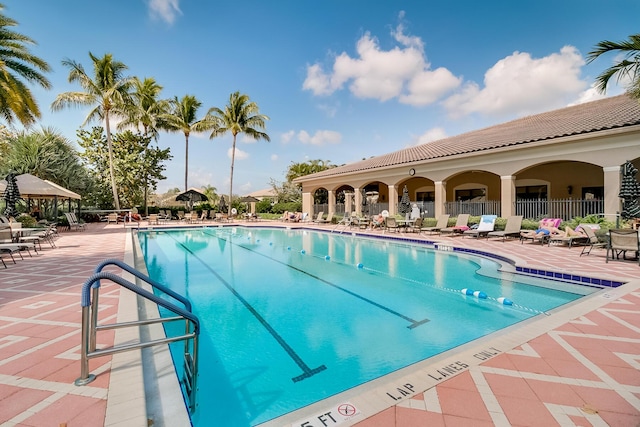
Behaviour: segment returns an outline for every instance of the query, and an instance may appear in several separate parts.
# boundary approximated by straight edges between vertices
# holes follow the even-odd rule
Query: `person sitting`
[[[551,226],[543,226],[535,230],[527,230],[520,233],[522,237],[527,238],[538,239],[553,235],[558,235],[562,233],[558,228]]]
[[[384,218],[385,217],[381,214],[376,215],[372,220],[373,228],[379,228],[383,226],[385,221]]]
[[[587,235],[582,231],[581,227],[576,227],[576,229],[575,230],[568,226],[565,226],[565,230],[563,236],[564,237],[587,237]]]

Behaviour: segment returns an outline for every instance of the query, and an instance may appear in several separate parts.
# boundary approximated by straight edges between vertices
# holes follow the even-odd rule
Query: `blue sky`
[[[290,163],[321,159],[340,165],[536,113],[599,98],[592,87],[595,77],[617,59],[612,55],[587,65],[584,57],[601,40],[620,41],[639,31],[640,2],[636,0],[435,1],[417,0],[398,1],[344,0],[309,1],[289,0],[226,2],[206,0],[121,0],[99,1],[75,0],[5,0],[5,14],[19,22],[18,30],[38,42],[31,51],[51,64],[53,90],[33,89],[44,116],[39,125],[56,128],[72,141],[89,110],[73,109],[52,113],[49,106],[58,93],[80,89],[67,82],[68,70],[60,64],[65,57],[91,68],[88,53],[100,56],[108,53],[128,65],[130,76],[153,77],[163,88],[162,98],[192,94],[204,103],[199,113],[202,117],[211,106],[224,107],[235,90],[249,95],[270,118],[266,130],[272,142],[238,140],[234,178],[234,194],[243,194],[268,187],[271,178],[281,182]],[[189,155],[189,186],[214,185],[223,195],[228,192],[231,136],[210,140],[207,135],[191,135]],[[182,134],[162,133],[158,145],[171,148],[173,159],[167,166],[167,180],[160,183],[159,192],[184,185],[185,143]],[[623,90],[612,85],[606,96],[617,95]]]

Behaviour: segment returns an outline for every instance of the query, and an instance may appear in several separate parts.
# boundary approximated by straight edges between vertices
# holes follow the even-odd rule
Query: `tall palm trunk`
[[[185,133],[185,188],[184,192],[188,190],[187,184],[188,186],[188,172],[189,154],[188,156],[189,150],[189,133]]]
[[[228,215],[231,216],[232,202],[232,194],[234,170],[235,151],[236,143],[236,138],[237,134],[233,133],[232,154],[231,161],[230,178],[229,201],[228,211]]]
[[[120,207],[117,189],[115,177],[114,166],[113,152],[111,135],[110,128],[109,113],[108,108],[105,112],[105,123],[107,142],[108,147],[109,165],[111,183],[114,201],[115,207],[117,211]]]

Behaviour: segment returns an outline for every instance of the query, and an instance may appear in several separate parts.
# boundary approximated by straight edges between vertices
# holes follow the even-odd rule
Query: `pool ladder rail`
[[[182,380],[187,396],[190,411],[195,413],[198,367],[198,340],[200,328],[199,319],[192,312],[191,304],[189,300],[119,260],[113,259],[108,259],[97,265],[93,275],[86,280],[82,287],[81,364],[81,373],[79,378],[73,383],[77,386],[82,386],[90,383],[95,379],[95,375],[89,373],[89,359],[105,356],[128,351],[181,341],[185,341],[184,356],[184,367]],[[98,325],[98,307],[100,280],[109,280],[155,303],[177,315],[172,317],[149,319],[127,322]],[[122,344],[96,350],[96,335],[98,331],[144,326],[174,321],[185,321],[185,334],[142,342]],[[171,297],[182,304],[184,308],[157,296],[137,285],[130,282],[115,274],[102,271],[106,265],[115,265],[132,274],[139,279]]]

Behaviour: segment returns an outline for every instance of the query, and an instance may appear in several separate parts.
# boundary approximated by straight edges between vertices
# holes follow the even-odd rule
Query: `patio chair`
[[[637,230],[629,229],[609,229],[609,242],[607,247],[606,262],[608,263],[610,251],[611,253],[611,259],[619,259],[620,255],[622,255],[622,260],[626,260],[626,251],[634,252],[640,266],[640,244],[639,233]]]
[[[397,222],[395,217],[390,216],[385,219],[385,229],[390,231],[392,230],[396,232],[399,230],[399,226]]]
[[[328,218],[324,219],[320,218],[317,222],[319,223],[317,224],[331,224],[332,222],[333,216],[333,212],[330,212],[327,217]]]
[[[565,227],[565,235],[561,235],[551,236],[548,240],[549,247],[552,243],[561,244],[567,244],[570,249],[574,243],[579,244],[588,244],[589,240],[588,236],[583,232],[570,235],[566,235],[567,231],[567,227]],[[584,226],[585,227],[589,228],[589,225],[581,224],[575,229],[580,230],[584,230]]]
[[[516,216],[512,216],[507,219],[504,230],[492,231],[487,234],[487,238],[492,237],[502,237],[503,243],[507,237],[519,237],[523,218],[520,214]]]
[[[498,215],[482,215],[480,221],[477,228],[463,231],[463,236],[473,237],[478,238],[482,236],[487,237],[489,232],[493,231],[495,227],[495,222]]]
[[[317,215],[315,219],[312,220],[312,222],[317,223],[321,222],[323,218],[324,212],[320,211]]]
[[[460,234],[469,229],[468,224],[469,219],[470,215],[468,214],[460,214],[457,218],[455,226],[451,227],[447,227],[440,230],[440,234],[446,233],[444,234],[456,233]]]
[[[41,231],[37,232],[33,232],[25,236],[21,235],[18,238],[18,243],[30,243],[37,244],[42,250],[42,241],[46,241],[50,244],[52,248],[56,248],[54,240],[54,232],[55,224],[51,224],[46,228]]]
[[[77,218],[73,212],[67,212],[69,213],[65,213],[65,215],[67,219],[69,224],[69,228],[75,227],[76,230],[82,229],[84,232],[86,225],[85,223],[80,223]]]
[[[423,218],[419,217],[417,218],[416,218],[414,222],[408,226],[406,230],[407,232],[411,231],[412,232],[421,233],[422,228]]]
[[[583,232],[587,235],[588,240],[586,244],[581,251],[580,256],[585,255],[589,255],[593,248],[606,248],[609,242],[601,242],[595,233],[594,229],[589,226],[583,226],[582,228]]]
[[[447,227],[448,222],[450,215],[446,214],[439,217],[435,226],[427,227],[423,227],[422,226],[421,231],[428,232],[431,234],[435,232],[439,232],[442,229]]]
[[[148,218],[147,219],[149,225],[153,224],[158,225],[159,225],[159,214],[149,214]]]
[[[107,216],[107,224],[113,222],[117,224],[119,219],[118,214],[116,213],[109,213]]]

